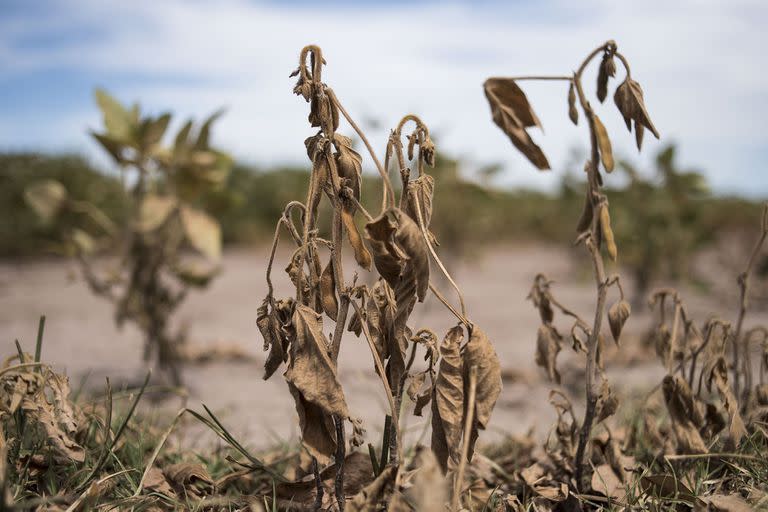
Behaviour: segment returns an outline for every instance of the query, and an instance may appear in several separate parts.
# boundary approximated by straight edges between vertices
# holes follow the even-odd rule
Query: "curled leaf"
[[[514,80],[505,78],[489,78],[484,84],[485,95],[490,105],[494,122],[505,132],[517,149],[521,152],[540,170],[550,170],[549,162],[540,147],[534,143],[527,131],[526,128],[541,125],[524,93]]]
[[[613,52],[607,51],[603,55],[598,72],[597,83],[597,98],[602,104],[607,96],[607,89],[609,78],[615,76],[616,68]]]
[[[332,415],[344,419],[349,417],[347,406],[343,390],[337,378],[336,368],[329,355],[329,345],[322,329],[322,317],[309,307],[297,304],[293,316],[293,327],[295,334],[291,344],[288,367],[284,375],[296,404],[302,435],[302,442],[309,452],[324,464],[336,450],[335,430]]]
[[[631,312],[631,307],[629,303],[623,299],[613,304],[609,309],[608,314],[609,325],[612,335],[615,342],[618,346],[622,329]]]
[[[419,228],[408,215],[398,208],[390,208],[379,217],[366,225],[366,233],[373,249],[373,259],[377,269],[381,275],[393,289],[397,288],[402,280],[415,281],[416,295],[419,301],[423,301],[429,286],[429,257],[426,243]]]
[[[486,430],[490,417],[502,388],[502,383],[500,363],[494,347],[485,333],[476,325],[472,325],[470,339],[464,348],[463,354],[464,358],[464,383],[469,386],[469,370],[474,367],[477,371],[477,387],[475,404],[474,419],[469,439],[464,441],[469,443],[468,458],[471,462],[475,443],[478,437],[478,430]],[[469,390],[465,390],[466,395]]]
[[[678,376],[667,375],[663,381],[662,386],[665,402],[671,418],[678,452],[685,454],[700,454],[709,452],[703,440],[697,427],[703,424],[703,417],[700,409],[686,381]]]
[[[434,387],[434,395],[432,401],[432,434],[431,447],[444,473],[459,460],[459,453],[463,427],[462,422],[464,410],[463,362],[460,353],[460,346],[464,336],[464,330],[462,326],[456,326],[449,330],[441,344],[440,351],[442,357]]]
[[[558,332],[555,327],[549,324],[543,324],[538,328],[537,339],[536,354],[535,358],[536,364],[545,369],[550,380],[558,384],[560,383],[560,375],[556,366],[556,358],[561,349],[562,336]]]
[[[638,151],[641,148],[643,128],[650,130],[658,140],[659,134],[649,117],[644,104],[642,89],[638,83],[631,79],[627,79],[617,87],[614,96],[614,101],[617,107],[625,121],[627,128],[631,131],[633,121],[635,126]]]

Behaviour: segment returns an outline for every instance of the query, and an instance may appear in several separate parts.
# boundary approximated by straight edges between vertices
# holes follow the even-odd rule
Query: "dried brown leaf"
[[[704,421],[700,410],[696,404],[694,397],[686,381],[678,376],[667,375],[663,381],[662,386],[665,402],[671,418],[678,452],[684,454],[699,454],[708,453],[708,449],[701,436],[698,428]]]
[[[269,350],[269,354],[265,362],[264,380],[269,379],[283,362],[287,361],[288,340],[283,329],[290,323],[293,307],[293,301],[279,301],[276,308],[271,308],[269,298],[265,298],[262,304],[257,311],[257,325],[264,339],[263,350]]]
[[[429,286],[429,256],[426,243],[419,228],[408,215],[398,208],[390,208],[379,217],[366,225],[366,233],[373,249],[373,258],[377,269],[381,275],[393,289],[397,289],[403,280],[413,280],[415,284],[415,292],[419,301],[423,301]]]
[[[407,501],[414,505],[414,510],[421,512],[444,512],[448,498],[448,483],[433,452],[428,449],[420,449],[413,462],[414,470],[411,487],[406,491]]]
[[[337,378],[336,368],[330,357],[328,342],[322,330],[322,317],[310,308],[300,304],[295,307],[293,318],[293,326],[295,330],[295,337],[291,344],[288,366],[285,376],[294,399],[299,417],[303,443],[310,453],[323,463],[327,462],[336,449],[335,430],[332,419],[333,415],[343,419],[349,417],[343,390]]]
[[[620,337],[623,327],[631,313],[631,307],[629,303],[623,299],[616,302],[608,309],[608,317],[610,329],[614,340],[617,345],[619,344]]]
[[[596,416],[595,424],[599,424],[604,420],[616,413],[618,406],[618,399],[613,393],[611,388],[607,380],[603,379],[597,401],[596,406]]]
[[[552,325],[546,324],[542,324],[538,329],[535,361],[537,365],[545,369],[550,380],[558,384],[560,383],[560,375],[556,366],[556,358],[561,349],[562,336],[559,333]]]
[[[617,87],[614,96],[614,100],[617,107],[625,121],[627,128],[631,131],[632,122],[634,122],[638,149],[641,149],[642,141],[642,134],[643,127],[651,131],[658,140],[659,134],[649,117],[644,104],[642,89],[638,83],[628,78]]]
[[[592,475],[591,484],[592,490],[600,493],[608,497],[619,500],[623,500],[626,494],[626,488],[609,464],[603,464],[596,467]]]
[[[488,424],[494,407],[502,388],[502,383],[500,363],[494,347],[485,333],[476,325],[472,325],[469,342],[465,345],[463,353],[464,361],[464,383],[469,386],[469,372],[472,367],[477,368],[477,387],[475,404],[474,419],[469,439],[468,460],[471,461],[479,430],[485,430]],[[467,395],[469,391],[465,389],[464,393]]]
[[[549,162],[539,146],[535,144],[526,130],[529,127],[541,125],[524,93],[513,79],[501,78],[489,78],[484,84],[485,95],[490,105],[494,122],[506,133],[515,147],[520,151],[540,170],[550,169]]]
[[[419,212],[425,228],[428,230],[431,222],[433,207],[434,183],[433,177],[425,173],[417,178],[408,182],[404,202],[404,210],[418,226],[419,219]],[[436,240],[433,234],[428,231],[430,237],[430,241],[435,244]],[[418,200],[419,210],[416,209],[415,200]]]
[[[607,96],[607,89],[609,78],[615,75],[616,68],[613,53],[606,51],[603,55],[598,72],[597,83],[597,98],[602,104]]]
[[[432,449],[444,472],[458,462],[463,427],[464,403],[463,363],[460,353],[460,346],[464,336],[464,330],[462,326],[457,326],[450,329],[446,335],[440,347],[441,359],[434,389],[434,395],[432,401]]]
[[[214,483],[209,473],[201,463],[181,462],[167,467],[162,470],[164,474],[173,487],[175,487],[180,495],[184,495],[190,493],[198,497],[213,493],[214,489]]]
[[[715,512],[750,512],[754,510],[752,506],[743,499],[740,495],[736,494],[725,495],[721,494],[717,494],[701,499],[708,505],[707,510]]]

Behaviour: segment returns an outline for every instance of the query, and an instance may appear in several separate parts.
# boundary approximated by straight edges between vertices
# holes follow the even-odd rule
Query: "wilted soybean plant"
[[[617,404],[604,373],[601,354],[604,341],[601,331],[609,287],[616,286],[620,298],[609,309],[607,315],[614,340],[618,343],[622,328],[630,313],[618,275],[606,276],[603,248],[613,262],[617,260],[617,249],[611,228],[607,196],[602,192],[603,179],[600,167],[610,174],[614,167],[611,144],[607,131],[585,95],[582,84],[585,70],[596,57],[601,56],[597,77],[597,98],[602,103],[607,97],[609,80],[616,75],[616,59],[623,65],[625,77],[615,90],[614,101],[630,132],[634,129],[637,147],[641,148],[645,129],[660,137],[645,108],[641,86],[632,78],[628,60],[618,51],[615,41],[608,41],[591,52],[571,76],[525,76],[509,78],[489,78],[484,85],[486,96],[490,104],[494,121],[508,136],[513,144],[540,170],[549,170],[549,163],[541,148],[533,142],[526,128],[542,126],[518,83],[525,80],[560,80],[568,83],[568,116],[575,125],[579,122],[579,106],[589,130],[591,154],[584,167],[587,176],[584,209],[577,225],[577,242],[586,248],[592,260],[596,287],[596,299],[594,319],[591,325],[560,303],[552,295],[549,281],[542,273],[536,277],[530,296],[542,319],[537,342],[537,363],[546,368],[551,379],[559,383],[555,359],[564,338],[552,324],[555,307],[563,314],[574,318],[571,337],[575,349],[586,353],[586,412],[579,431],[576,449],[573,453],[577,428],[574,424],[557,429],[559,453],[553,459],[558,460],[564,473],[575,480],[575,487],[582,491],[586,486],[589,468],[585,455],[593,426],[613,414]],[[554,400],[561,417],[570,407]]]
[[[482,330],[469,319],[460,290],[448,274],[435,251],[436,240],[430,229],[434,180],[424,169],[434,164],[435,149],[426,126],[417,116],[406,115],[389,136],[383,167],[366,137],[344,108],[332,89],[320,80],[324,61],[320,47],[307,45],[300,53],[299,66],[291,76],[299,76],[294,92],[310,103],[309,123],[319,131],[304,142],[312,167],[306,200],[289,202],[276,226],[266,279],[269,291],[258,312],[258,325],[269,353],[263,378],[268,379],[283,362],[287,367],[284,375],[298,411],[303,444],[311,455],[318,482],[317,505],[324,499],[316,463],[327,464],[333,456],[336,464],[335,497],[339,508],[344,509],[345,420],[353,425],[352,445],[362,444],[363,427],[350,413],[338,375],[338,358],[345,329],[366,338],[391,411],[386,420],[382,453],[378,453],[369,445],[374,472],[389,479],[372,494],[356,498],[374,504],[394,491],[403,462],[403,441],[399,426],[404,390],[416,403],[416,415],[432,400],[432,449],[443,471],[455,474],[454,505],[458,502],[465,460],[471,459],[479,430],[485,428],[501,388],[500,366],[492,344]],[[353,148],[351,140],[337,131],[343,116],[365,145],[382,179],[381,211],[374,218],[360,203],[362,158]],[[438,350],[436,335],[427,329],[415,331],[407,324],[416,302],[422,302],[430,290],[458,318],[458,325],[449,330]],[[281,231],[285,231],[296,246],[286,270],[295,287],[295,297],[275,298],[271,272]],[[372,287],[357,283],[357,271],[351,281],[343,265],[342,250],[345,234],[358,266],[379,275]],[[430,282],[430,257],[455,289],[461,305],[456,309]],[[330,240],[323,239],[318,207],[324,196],[330,204]],[[391,160],[397,164],[403,184],[398,203],[387,171]],[[416,126],[407,139],[408,160],[415,161],[417,176],[413,178],[405,157],[401,131],[409,121]],[[426,368],[416,373],[413,368],[419,345],[425,347]],[[329,340],[323,332],[323,314],[336,325]],[[354,218],[361,214],[365,220],[364,236],[359,232]]]
[[[231,157],[210,146],[210,134],[213,123],[222,112],[217,112],[206,120],[194,135],[192,120],[184,124],[177,134],[170,149],[161,142],[172,116],[166,112],[156,117],[141,115],[138,104],[128,109],[104,91],[96,90],[96,99],[103,115],[105,132],[92,134],[120,168],[130,208],[126,221],[118,226],[94,205],[71,198],[61,183],[51,180],[34,183],[25,192],[27,202],[46,223],[60,220],[59,227],[66,252],[73,254],[92,292],[114,304],[116,323],[120,326],[127,320],[134,323],[143,333],[145,339],[144,360],[148,361],[154,358],[161,371],[166,372],[174,385],[182,383],[178,364],[178,349],[185,336],[183,328],[173,333],[170,323],[172,315],[182,302],[190,288],[204,288],[218,272],[221,249],[220,224],[198,207],[201,194],[223,183],[231,166]],[[101,270],[94,255],[112,252],[114,263]],[[65,219],[77,218],[73,224]]]

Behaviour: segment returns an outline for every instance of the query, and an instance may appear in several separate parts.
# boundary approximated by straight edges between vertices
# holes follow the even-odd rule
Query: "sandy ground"
[[[202,402],[218,412],[233,432],[251,445],[264,446],[277,439],[288,440],[297,437],[298,421],[291,397],[279,372],[268,381],[262,381],[262,341],[255,324],[256,310],[266,292],[264,277],[267,248],[229,250],[225,255],[222,276],[204,293],[191,294],[177,319],[190,326],[192,344],[239,344],[256,359],[239,362],[217,362],[187,367],[183,373],[189,388],[188,406],[200,410]],[[509,375],[489,428],[492,438],[503,432],[522,433],[533,427],[541,435],[546,433],[554,416],[547,400],[550,387],[533,361],[538,315],[526,297],[535,273],[543,271],[556,282],[554,290],[558,299],[589,319],[595,298],[590,275],[570,262],[568,253],[559,247],[500,247],[456,266],[454,276],[464,290],[469,316],[486,331],[494,342],[505,372]],[[87,376],[86,390],[103,389],[104,378],[110,376],[114,384],[138,380],[145,371],[141,360],[142,344],[140,333],[130,326],[118,331],[113,324],[110,306],[90,294],[83,282],[71,279],[71,266],[65,262],[0,263],[0,344],[4,356],[14,352],[14,339],[18,339],[27,350],[32,352],[39,314],[48,316],[42,357],[66,371],[75,387]],[[349,333],[343,341],[339,370],[352,414],[363,418],[369,433],[377,437],[387,405],[365,341]],[[659,363],[651,361],[630,367],[608,368],[618,390],[649,389],[664,375]],[[432,296],[423,304],[418,304],[409,324],[415,329],[428,326],[441,335],[454,323],[453,317]],[[718,310],[726,318],[735,317],[736,297],[735,293],[716,301],[689,292],[688,305],[701,321]],[[629,343],[636,343],[650,321],[647,313],[635,313],[627,324]],[[419,436],[425,420],[408,415],[405,426],[411,436]],[[564,387],[580,390],[578,371],[564,372]],[[767,322],[766,312],[750,314],[748,323]],[[179,407],[179,399],[162,402],[171,411]],[[571,350],[565,347],[559,358],[567,365]],[[439,284],[447,296],[453,296],[443,282]],[[286,290],[287,278],[280,285]]]

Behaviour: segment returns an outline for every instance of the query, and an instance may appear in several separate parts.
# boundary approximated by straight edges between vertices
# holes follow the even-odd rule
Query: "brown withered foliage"
[[[589,131],[591,152],[585,166],[587,181],[584,210],[577,226],[577,243],[585,246],[593,264],[597,298],[594,319],[591,325],[556,301],[551,294],[548,280],[542,275],[537,276],[529,297],[539,311],[542,323],[537,336],[536,363],[546,369],[549,379],[559,384],[560,377],[555,360],[564,338],[553,325],[553,307],[572,318],[571,338],[574,350],[586,352],[586,412],[580,427],[576,450],[572,457],[574,488],[581,491],[589,486],[590,468],[586,458],[593,425],[611,415],[616,408],[616,399],[612,394],[602,367],[601,356],[603,341],[602,327],[603,317],[607,316],[613,338],[618,343],[621,331],[630,313],[618,276],[607,277],[602,248],[613,262],[618,260],[618,251],[613,234],[607,198],[602,191],[603,180],[600,167],[610,174],[615,165],[610,138],[602,122],[587,99],[582,86],[583,75],[590,62],[598,56],[602,56],[597,77],[597,97],[600,102],[606,99],[610,80],[616,73],[616,58],[622,63],[626,75],[615,91],[615,104],[630,129],[633,123],[639,149],[645,128],[659,136],[648,115],[639,84],[632,79],[629,65],[614,41],[608,41],[591,52],[572,76],[530,76],[488,79],[484,85],[494,121],[505,133],[519,150],[540,170],[549,169],[549,164],[540,147],[534,143],[526,128],[542,125],[518,82],[526,80],[560,80],[568,82],[568,116],[574,124],[578,124],[580,107]],[[613,284],[619,289],[620,300],[606,311],[607,291]]]
[[[428,227],[435,214],[433,200],[435,182],[426,169],[434,165],[435,148],[426,125],[416,116],[407,114],[390,134],[382,166],[368,140],[321,77],[325,61],[319,47],[309,45],[301,51],[294,92],[310,104],[309,124],[319,130],[304,142],[312,165],[306,201],[290,201],[276,226],[267,275],[268,293],[258,311],[257,322],[269,354],[265,364],[265,380],[285,364],[284,376],[296,404],[304,447],[313,458],[314,481],[281,486],[281,500],[293,500],[297,509],[327,507],[356,510],[379,510],[379,503],[388,502],[391,510],[439,510],[446,504],[448,493],[427,496],[427,487],[453,479],[454,497],[467,461],[472,459],[479,431],[486,428],[501,388],[501,368],[493,346],[483,331],[469,319],[462,294],[435,251],[438,241]],[[350,464],[359,452],[346,453],[363,443],[364,429],[348,406],[338,377],[338,359],[345,331],[365,338],[390,408],[381,454],[376,454],[371,444],[368,470]],[[417,416],[432,401],[432,449],[406,468],[400,428],[401,403],[406,393],[415,403]],[[361,205],[361,176],[363,161],[350,138],[339,133],[344,118],[367,148],[382,180],[381,210],[374,216]],[[414,330],[408,323],[414,309],[431,292],[456,316],[458,324],[449,330],[439,348],[437,336],[428,329]],[[295,287],[294,296],[276,299],[271,273],[281,232],[286,232],[296,248],[285,270]],[[458,295],[457,308],[430,281],[432,266],[443,273]],[[349,282],[341,254],[348,245],[359,268]],[[397,166],[403,186],[397,202],[388,171],[391,164]],[[376,278],[370,287],[357,282],[358,271],[371,271]],[[416,353],[420,346],[425,353],[425,368],[415,369]],[[330,204],[330,218],[321,220],[319,205],[324,200]],[[403,128],[410,122],[416,127],[407,138],[407,149],[403,143]],[[332,489],[323,483],[329,470],[335,474]],[[347,439],[345,423],[350,421],[354,433]],[[333,325],[330,337],[325,335],[324,321]],[[361,484],[350,491],[350,478]],[[362,231],[356,221],[365,219]],[[329,231],[330,239],[320,237]]]

